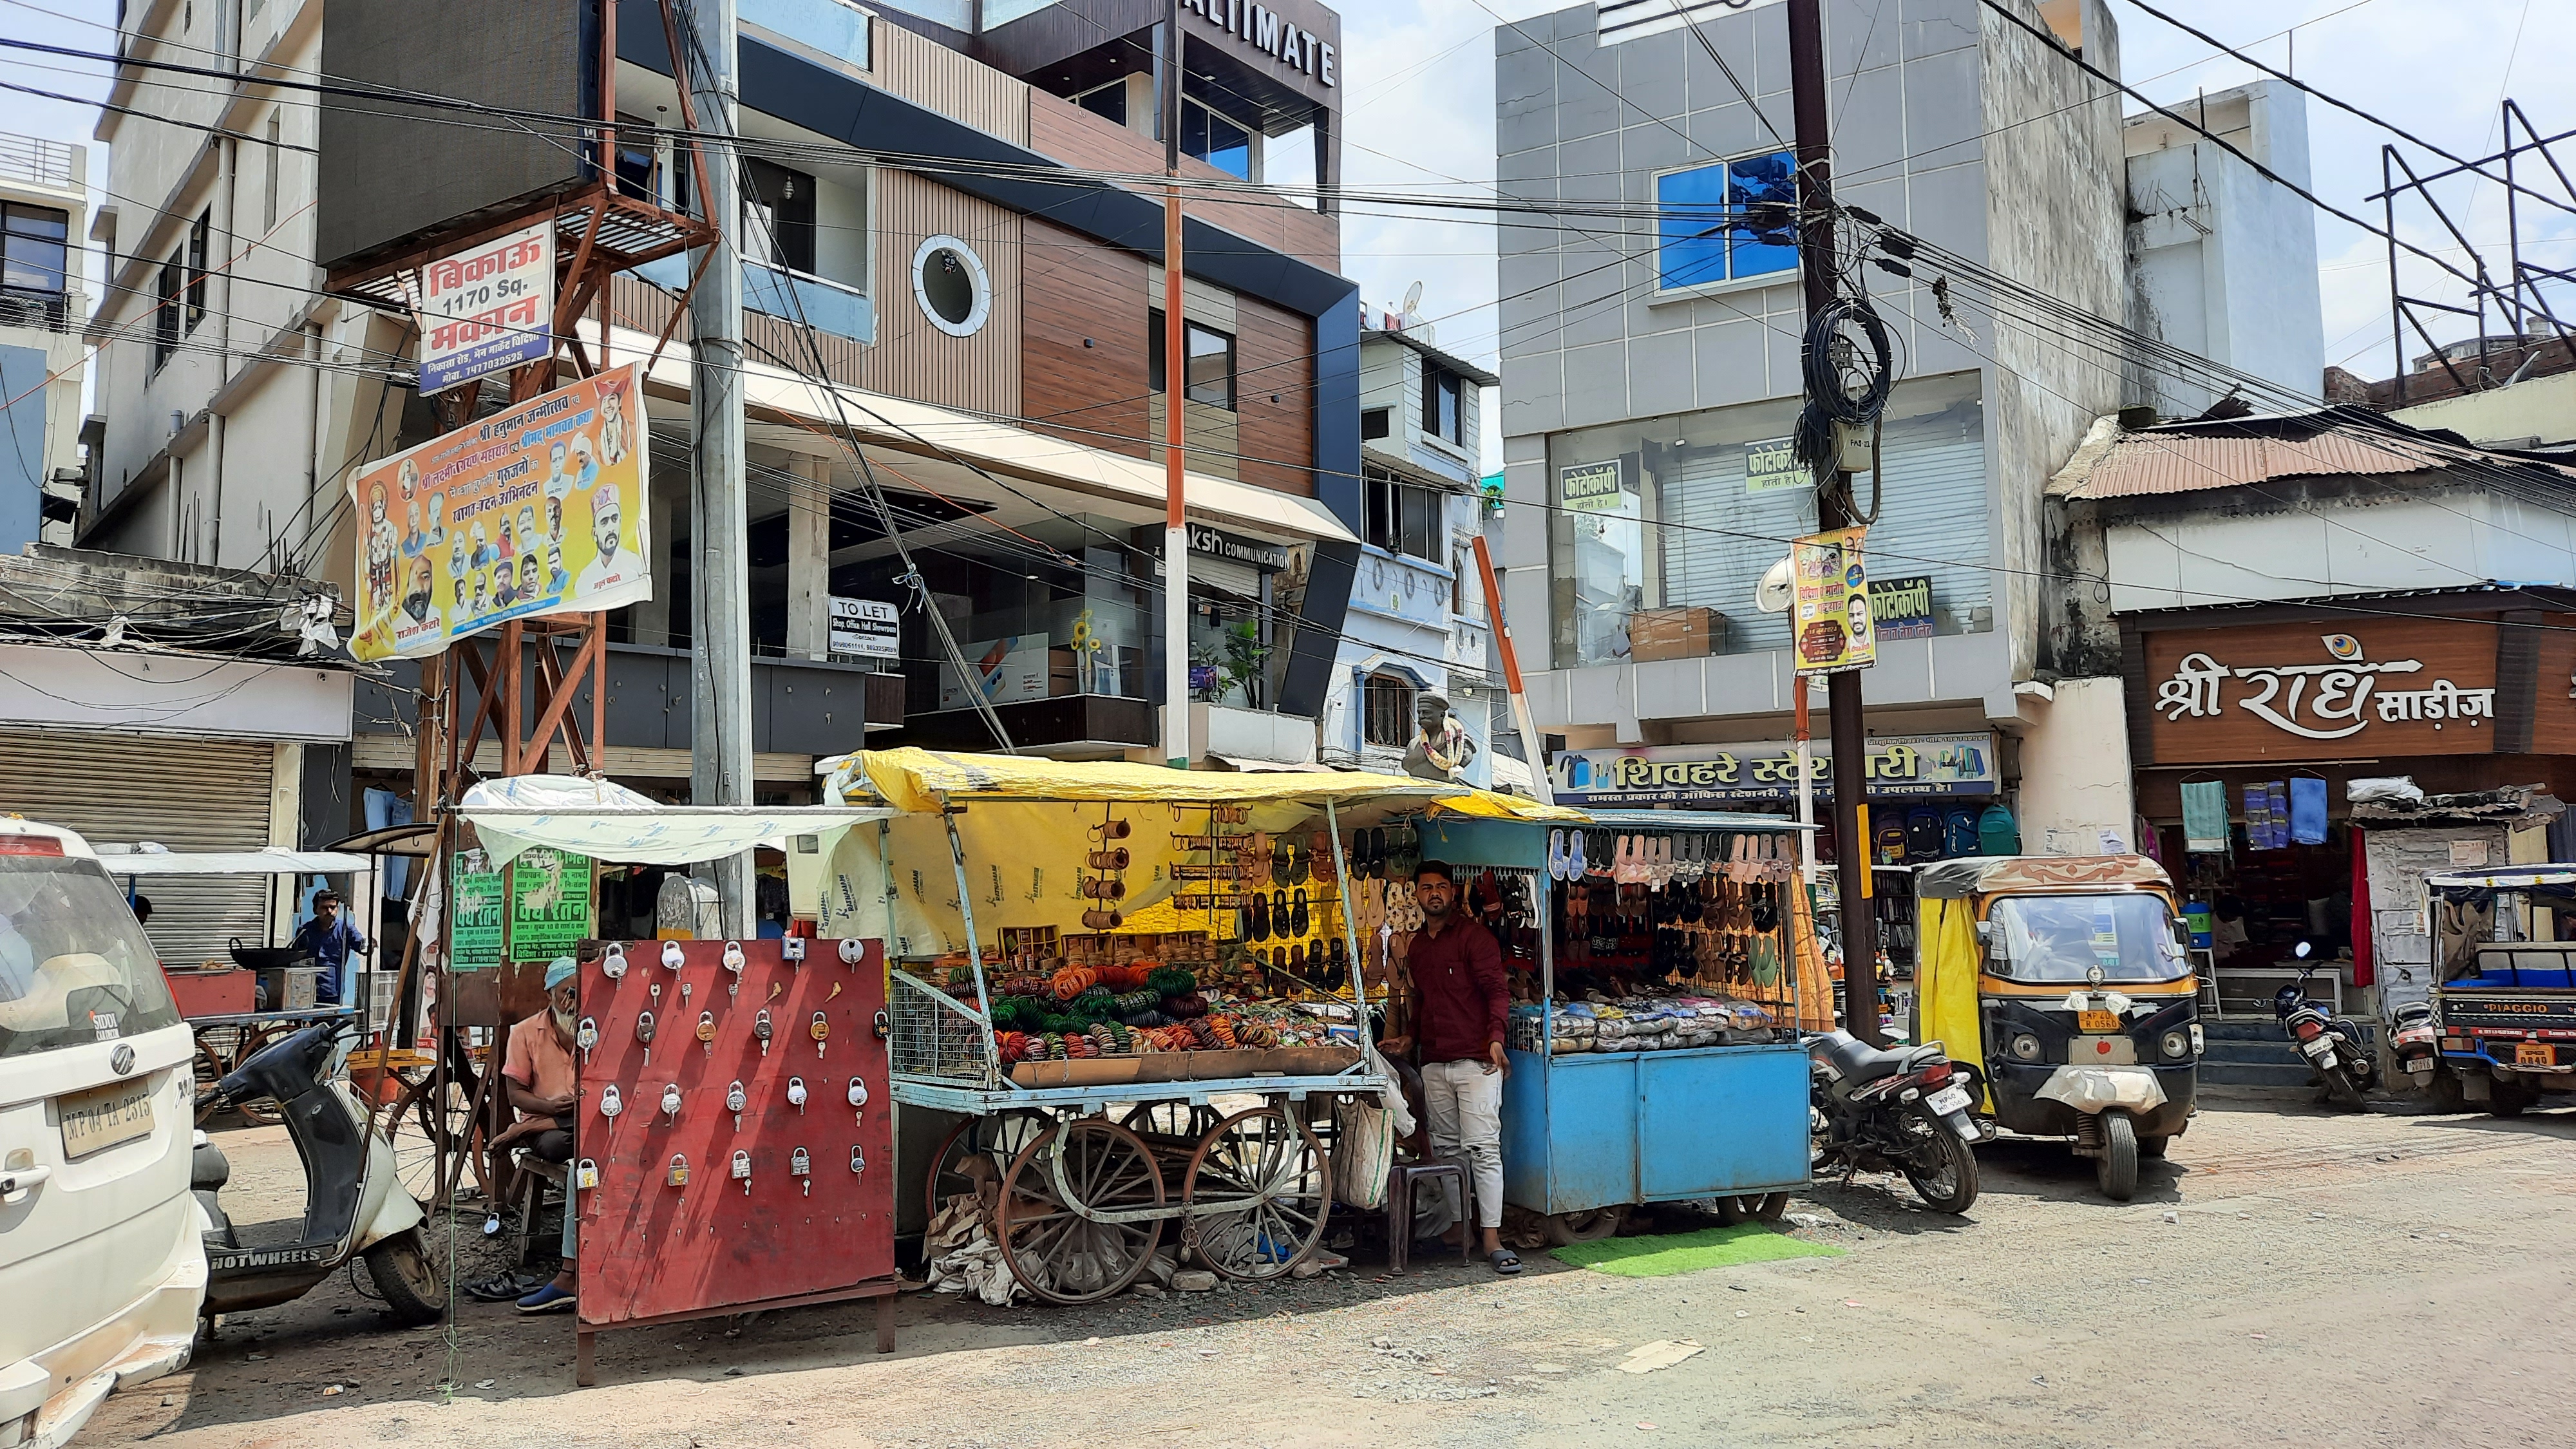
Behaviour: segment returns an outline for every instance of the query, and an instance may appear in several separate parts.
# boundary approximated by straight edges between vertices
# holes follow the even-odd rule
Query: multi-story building
[[[1793,194],[1786,10],[1600,0],[1496,29],[1499,186],[1512,199],[1563,208],[1555,225],[1503,228],[1500,265],[1505,503],[1498,564],[1539,730],[1554,736],[1560,793],[1603,752],[1706,759],[1789,737],[1794,700],[1788,616],[1757,608],[1757,584],[1818,521],[1811,479],[1786,456],[1802,402],[1800,256],[1792,240],[1753,226],[1712,238],[1703,226],[1618,213],[1652,203],[1747,207]],[[2123,401],[2118,372],[2058,338],[1957,303],[1936,266],[1916,264],[1910,278],[1858,267],[1893,337],[1900,374],[1883,414],[1881,476],[1856,480],[1862,508],[1880,499],[1868,542],[1878,661],[1862,678],[1870,732],[1936,738],[1921,787],[1988,796],[2017,779],[2015,739],[2051,728],[2052,690],[2040,676],[2041,489],[2098,417]],[[2127,179],[2116,93],[2085,76],[2072,57],[2117,74],[2119,37],[2101,0],[2015,7],[2044,40],[1973,0],[1907,0],[1902,10],[1834,0],[1823,5],[1836,200],[2114,323],[2128,311],[2123,259]],[[1793,787],[1767,765],[1699,802],[1776,800]]]
[[[12,553],[37,540],[62,541],[79,496],[83,388],[87,357],[78,328],[87,303],[79,288],[78,243],[88,206],[86,148],[32,137],[0,134],[0,414],[8,429],[0,441],[0,553]]]
[[[765,797],[803,799],[815,759],[868,741],[990,747],[969,691],[985,695],[1020,748],[1062,755],[1159,757],[1163,215],[1161,119],[1154,113],[1162,5],[1147,0],[857,5],[838,0],[740,0],[744,279],[756,779]],[[367,370],[404,366],[416,342],[405,316],[352,301],[347,288],[461,215],[527,215],[594,174],[579,150],[422,111],[389,117],[289,104],[262,77],[315,69],[518,109],[598,107],[600,72],[576,3],[439,6],[273,0],[262,6],[129,6],[124,54],[244,72],[198,92],[127,65],[120,88],[152,80],[180,125],[110,112],[100,135],[117,143],[105,240],[115,276],[92,333],[107,345],[105,454],[86,537],[93,544],[232,566],[264,559],[346,584],[354,551],[344,472],[433,435],[431,409]],[[1323,182],[1322,207],[1220,190],[1187,201],[1184,377],[1195,657],[1224,658],[1240,624],[1255,630],[1252,677],[1201,691],[1297,725],[1271,731],[1309,759],[1363,530],[1355,289],[1338,275],[1339,19],[1323,7],[1285,0],[1238,26],[1223,7],[1185,7],[1181,132],[1188,180],[1208,184],[1308,175]],[[619,779],[674,792],[690,774],[690,523],[687,259],[619,275],[582,326],[585,345],[620,362],[649,356],[654,598],[612,616],[606,758]],[[611,78],[621,186],[687,211],[693,185],[666,132],[682,114],[658,4],[620,0]],[[362,783],[407,789],[407,671],[362,694],[352,767]],[[863,481],[851,442],[865,451],[930,598],[965,650],[964,670],[945,658]],[[835,654],[834,609],[900,608],[892,659]],[[528,36],[551,25],[565,57],[527,71]]]
[[[1500,684],[1488,671],[1488,612],[1470,549],[1480,527],[1484,395],[1499,379],[1436,345],[1434,327],[1417,316],[1379,311],[1362,315],[1360,412],[1365,526],[1361,556],[1321,731],[1323,760],[1396,773],[1416,730],[1418,700],[1429,694],[1443,698],[1480,747],[1466,774],[1476,784],[1491,782],[1489,703]]]

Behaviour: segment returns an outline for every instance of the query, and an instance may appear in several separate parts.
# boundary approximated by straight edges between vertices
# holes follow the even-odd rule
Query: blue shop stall
[[[1435,807],[1416,823],[1420,856],[1460,866],[1469,902],[1501,942],[1512,989],[1502,1141],[1506,1203],[1545,1217],[1550,1238],[1569,1243],[1613,1234],[1633,1206],[1712,1199],[1726,1220],[1777,1216],[1809,1178],[1808,1066],[1799,1033],[1832,1027],[1832,993],[1797,864],[1798,824],[1777,816],[1684,810],[1582,811],[1582,820],[1470,818]]]

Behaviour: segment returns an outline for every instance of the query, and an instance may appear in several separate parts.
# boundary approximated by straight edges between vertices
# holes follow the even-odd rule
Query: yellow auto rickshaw
[[[1983,1110],[2005,1130],[2032,1136],[2072,1138],[2076,1155],[2095,1158],[2101,1191],[2118,1202],[2134,1195],[2139,1157],[2161,1158],[2193,1114],[2202,1035],[2197,1016],[2197,987],[2170,879],[2157,861],[2136,854],[2094,857],[1984,857],[1945,862],[1918,870],[1917,1041],[1943,1040],[1955,1058],[1982,1062],[1989,1087]]]

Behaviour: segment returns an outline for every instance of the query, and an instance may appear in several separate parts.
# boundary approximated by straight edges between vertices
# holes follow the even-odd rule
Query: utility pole
[[[743,360],[740,265],[735,240],[743,223],[739,194],[739,161],[732,144],[738,122],[735,0],[697,0],[697,42],[704,64],[685,67],[707,149],[703,203],[705,220],[716,229],[715,255],[691,293],[693,463],[691,481],[692,801],[703,806],[753,804],[744,411],[740,382]],[[753,933],[752,856],[747,852],[710,866],[721,903],[723,929],[729,938]]]
[[[1182,0],[1170,0],[1164,17],[1159,110],[1167,178],[1164,260],[1164,364],[1167,508],[1164,545],[1165,751],[1169,766],[1187,770],[1192,752],[1189,671],[1188,543],[1185,516],[1184,400],[1188,389],[1183,269],[1183,212],[1180,180],[1182,87]]]
[[[1846,669],[1827,678],[1847,1030],[1874,1046],[1885,1045],[1877,1008],[1877,933],[1870,897],[1870,843],[1866,836],[1866,752],[1860,672]],[[1829,129],[1820,0],[1786,0],[1799,212],[1799,247],[1805,311],[1811,320],[1830,308],[1837,287],[1829,261],[1837,255],[1836,226],[1831,202]],[[1841,472],[1838,488],[1818,490],[1819,531],[1849,527],[1850,473]]]

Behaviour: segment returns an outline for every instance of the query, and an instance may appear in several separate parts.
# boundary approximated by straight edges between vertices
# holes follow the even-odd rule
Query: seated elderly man
[[[546,970],[547,1009],[519,1022],[509,1030],[502,1073],[507,1102],[521,1117],[493,1140],[496,1152],[524,1143],[533,1157],[550,1162],[569,1162],[574,1151],[573,1122],[578,1100],[578,1083],[573,1052],[577,1014],[577,966],[572,956],[557,957]],[[572,1310],[576,1300],[577,1188],[568,1183],[565,1198],[560,1270],[553,1280],[516,1301],[521,1313],[534,1314]]]

